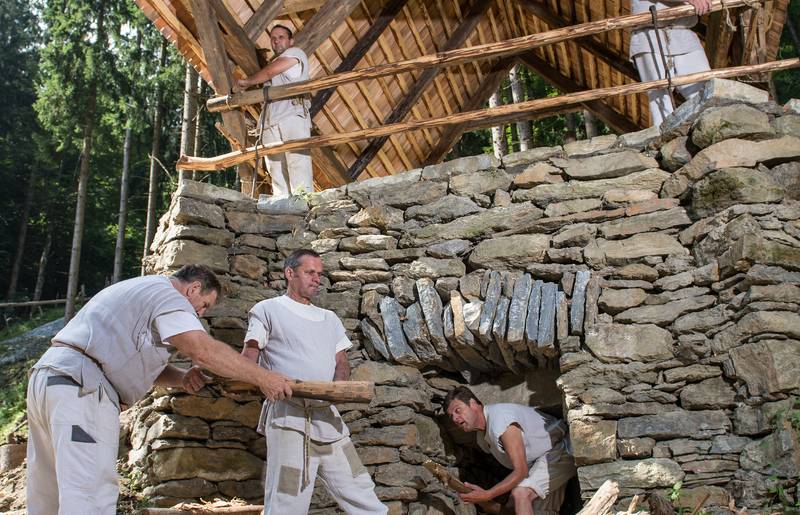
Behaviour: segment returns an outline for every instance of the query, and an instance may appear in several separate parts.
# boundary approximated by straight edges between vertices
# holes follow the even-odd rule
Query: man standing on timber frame
[[[564,499],[566,484],[576,471],[564,422],[530,407],[518,404],[507,403],[483,405],[469,388],[461,386],[450,391],[442,404],[446,413],[459,428],[466,432],[477,432],[477,443],[484,452],[490,453],[505,467],[513,470],[506,478],[487,490],[475,485],[465,483],[473,491],[460,495],[463,501],[473,503],[483,503],[510,491],[509,503],[517,515],[557,515]]]
[[[292,32],[287,26],[275,25],[270,32],[271,46],[276,56],[269,64],[251,76],[238,81],[237,85],[243,89],[251,86],[269,82],[271,86],[279,86],[309,79],[309,67],[307,55],[302,49],[293,46],[294,42]],[[263,144],[307,138],[310,136],[311,120],[309,109],[310,103],[306,95],[269,102],[262,107],[267,111],[262,115],[263,123],[261,140]],[[272,179],[273,198],[283,198],[304,192],[314,193],[313,175],[310,151],[306,149],[273,154],[264,158]]]
[[[198,367],[182,370],[168,364],[170,346],[216,374],[257,385],[268,398],[279,399],[292,394],[288,380],[280,374],[262,370],[228,346],[207,334],[198,318],[214,305],[221,291],[220,282],[210,269],[201,265],[186,265],[170,277],[152,276],[138,277],[117,283],[96,294],[52,340],[52,345],[32,368],[27,391],[27,412],[29,431],[27,454],[27,512],[32,515],[112,515],[117,512],[118,481],[115,469],[118,451],[120,406],[134,404],[154,385],[178,387],[195,394],[207,380]]]
[[[287,399],[283,401],[265,401],[257,430],[266,436],[267,447],[264,515],[297,515],[307,513],[318,471],[323,484],[342,510],[351,515],[386,514],[387,509],[376,496],[372,479],[362,463],[350,438],[348,429],[335,407],[328,402],[306,399]],[[297,250],[286,258],[283,266],[288,289],[285,295],[259,302],[251,310],[242,354],[266,368],[300,380],[313,381],[348,380],[351,373],[346,352],[352,345],[339,318],[332,312],[312,305],[311,300],[317,294],[324,266],[318,254],[310,250]]]
[[[630,57],[639,72],[642,82],[667,79],[664,64],[665,59],[672,77],[710,70],[709,62],[697,34],[691,28],[698,22],[698,17],[706,13],[710,7],[710,0],[631,0],[631,13],[649,12],[651,6],[655,6],[657,10],[685,4],[689,4],[695,7],[697,15],[670,21],[668,27],[656,30],[651,27],[633,31],[630,42]],[[674,109],[669,93],[666,89],[648,91],[650,112],[652,124],[658,126]],[[702,92],[704,82],[680,86],[676,88],[686,100]],[[659,45],[659,36],[663,50],[663,58]]]

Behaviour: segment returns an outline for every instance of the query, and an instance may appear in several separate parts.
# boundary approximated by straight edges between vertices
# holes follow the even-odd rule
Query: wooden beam
[[[565,76],[558,70],[551,66],[543,59],[539,57],[532,51],[519,57],[522,62],[563,93],[574,93],[580,91],[581,87]],[[586,102],[585,107],[591,111],[605,123],[620,133],[635,132],[642,128],[619,113],[601,100]]]
[[[476,27],[492,4],[494,0],[475,0],[462,21],[448,39],[443,48],[444,53],[461,47],[474,32]],[[384,125],[396,123],[402,121],[417,102],[425,90],[434,80],[440,68],[426,68],[419,76],[407,93],[384,120]],[[356,179],[366,168],[382,148],[389,136],[373,138],[351,166],[348,173],[352,179]]]
[[[211,85],[217,94],[231,91],[233,84],[229,62],[216,16],[209,3],[205,0],[188,0],[193,12],[199,40],[212,81]],[[224,128],[234,139],[246,145],[247,141],[247,134],[244,113],[240,111],[222,112]],[[253,175],[252,167],[245,161],[236,164],[240,165],[238,171],[243,192],[249,192]]]
[[[729,14],[723,11],[719,11],[710,14],[708,19],[705,42],[705,52],[708,58],[711,68],[716,68],[728,66],[729,61],[729,50],[733,40],[734,32],[729,29],[726,24],[726,17]],[[731,19],[736,20],[739,14],[740,9],[732,9],[729,13]]]
[[[498,61],[492,68],[488,74],[484,76],[480,85],[476,91],[461,108],[464,111],[472,111],[482,108],[486,103],[488,99],[497,89],[508,75],[509,71],[515,64],[515,58],[507,57]],[[438,144],[430,151],[424,165],[431,165],[440,162],[467,129],[466,124],[448,126],[440,136]]]
[[[622,58],[613,53],[607,45],[603,43],[595,36],[590,36],[583,39],[572,40],[574,44],[585,49],[596,57],[604,61],[610,66],[618,71],[633,81],[639,81],[639,76],[637,70],[627,58]],[[550,8],[539,0],[521,0],[520,3],[526,10],[546,23],[552,28],[564,28],[573,24],[552,11]]]
[[[257,72],[261,67],[259,64],[254,44],[221,0],[210,0],[211,5],[226,34],[223,34],[226,44],[226,48],[232,60],[238,64],[249,75]]]
[[[424,120],[410,121],[344,133],[302,139],[250,148],[245,152],[232,152],[225,155],[209,158],[182,155],[177,164],[178,170],[203,170],[212,171],[226,168],[256,157],[318,146],[329,146],[405,132],[462,124],[479,127],[489,127],[501,121],[517,119],[531,119],[563,110],[574,110],[591,101],[616,96],[637,94],[667,87],[668,80],[661,80],[602,88],[501,106],[496,108],[473,111]],[[705,81],[715,78],[728,78],[756,73],[766,73],[800,67],[800,57],[762,64],[712,70],[673,78],[672,84],[677,86]]]
[[[262,4],[258,7],[250,18],[246,22],[243,29],[247,36],[251,41],[255,42],[267,28],[269,24],[273,21],[284,4],[284,0],[263,0]]]
[[[298,32],[294,37],[294,46],[301,48],[306,54],[310,55],[314,53],[317,49],[332,33],[335,29],[341,25],[359,3],[360,0],[328,0]]]
[[[488,59],[523,53],[539,47],[614,30],[638,28],[647,26],[651,24],[650,12],[645,12],[590,22],[573,26],[491,43],[453,50],[351,71],[287,85],[269,88],[269,100],[281,99],[349,83],[435,67],[452,66],[482,59]],[[263,98],[260,90],[252,90],[232,95],[212,98],[206,103],[209,111],[218,111],[237,108],[243,105],[262,103]],[[659,11],[659,20],[668,21],[692,15],[695,11],[693,6],[687,4]],[[725,8],[739,7],[755,0],[724,0]],[[712,0],[710,10],[717,11],[723,8],[723,0]]]
[[[380,12],[367,31],[357,42],[351,49],[334,71],[336,74],[352,70],[365,55],[400,11],[407,2],[407,0],[388,0],[383,6]],[[335,90],[333,87],[325,90],[318,91],[312,100],[310,111],[312,118],[318,113],[327,102]]]

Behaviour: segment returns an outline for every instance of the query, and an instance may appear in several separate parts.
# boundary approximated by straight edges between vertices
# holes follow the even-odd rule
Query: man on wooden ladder
[[[307,55],[302,49],[293,46],[294,42],[291,29],[283,25],[275,25],[270,32],[271,46],[276,56],[269,64],[254,74],[236,83],[242,89],[268,82],[272,86],[284,85],[309,79],[309,67]],[[290,98],[264,103],[260,126],[260,143],[270,143],[300,139],[309,137],[311,128],[310,103],[307,95]],[[305,192],[310,193],[314,192],[312,167],[310,151],[306,149],[274,154],[265,157],[265,162],[272,179],[273,197],[277,199],[284,198]]]
[[[691,28],[698,22],[698,17],[706,13],[710,7],[710,0],[665,0],[661,1],[647,0],[631,0],[631,12],[635,14],[649,11],[653,13],[654,21],[657,21],[657,10],[684,4],[692,4],[695,8],[697,15],[668,22],[669,26],[663,29],[660,23],[658,27],[645,28],[634,31],[631,36],[630,47],[630,57],[639,72],[642,82],[658,80],[710,70],[709,62],[697,34]],[[671,97],[672,93],[669,88],[648,92],[651,119],[652,125],[659,126],[675,107]],[[676,87],[685,99],[689,99],[702,91],[705,83],[696,83]]]

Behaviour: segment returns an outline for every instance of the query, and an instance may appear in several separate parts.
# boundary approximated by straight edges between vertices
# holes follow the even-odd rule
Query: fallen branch
[[[293,381],[291,385],[293,397],[314,399],[335,402],[370,403],[374,396],[374,383],[366,381],[335,381],[331,382],[317,381]],[[250,391],[257,391],[256,387],[248,383],[236,381],[222,381],[217,383],[224,389],[231,392]]]
[[[226,514],[249,515],[260,515],[263,510],[263,505],[219,506],[195,504],[189,505],[180,505],[170,508],[146,508],[136,511],[137,515],[182,515],[193,514],[197,515],[208,514]]]
[[[268,88],[267,99],[271,101],[295,96],[358,81],[425,69],[433,67],[452,66],[477,60],[489,59],[526,52],[544,46],[615,30],[640,28],[652,25],[652,18],[650,12],[644,12],[589,22],[507,40],[458,49],[336,74],[316,79]],[[227,111],[246,105],[260,104],[265,100],[263,91],[258,89],[243,92],[213,97],[206,104],[209,111]],[[689,4],[657,11],[659,20],[665,22],[695,14],[695,8]],[[710,12],[744,6],[751,6],[753,0],[712,0]]]
[[[616,501],[619,494],[619,488],[617,483],[607,479],[601,486],[593,496],[584,506],[577,515],[602,515],[608,513]]]
[[[426,460],[422,465],[428,470],[446,487],[459,493],[467,493],[472,491],[472,489],[456,478],[442,466],[430,460]],[[513,515],[513,511],[494,501],[488,501],[478,504],[483,510],[490,514]]]
[[[668,87],[668,81],[664,79],[654,81],[616,86],[585,91],[553,97],[505,105],[499,107],[472,111],[424,120],[404,122],[337,134],[318,136],[248,148],[245,152],[236,151],[210,158],[182,155],[177,164],[178,170],[198,170],[211,171],[225,169],[256,158],[289,151],[335,145],[411,131],[451,125],[468,124],[473,128],[494,126],[500,121],[506,122],[521,119],[531,119],[546,113],[550,116],[554,110],[570,107],[576,108],[586,102],[616,96],[636,94]],[[800,67],[800,59],[796,58],[760,64],[718,69],[672,78],[672,84],[676,86],[694,83],[716,78],[726,78],[757,73],[761,73]]]

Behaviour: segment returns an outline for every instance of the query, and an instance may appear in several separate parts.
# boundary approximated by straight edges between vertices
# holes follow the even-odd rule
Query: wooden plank
[[[276,100],[362,80],[444,66],[451,66],[480,59],[488,59],[527,52],[533,49],[582,37],[617,30],[644,27],[651,23],[650,12],[628,15],[595,21],[507,40],[451,50],[390,63],[282,86],[270,88],[270,100]],[[261,102],[261,92],[253,90],[226,97],[211,98],[206,105],[210,111],[218,111]],[[668,21],[694,14],[694,7],[690,5],[683,5],[659,11],[660,20]],[[724,0],[725,8],[742,6],[754,0]],[[723,0],[712,0],[710,9],[715,12],[723,8]]]
[[[580,91],[581,87],[548,64],[544,59],[540,58],[531,52],[527,54],[522,55],[520,59],[523,63],[550,83],[557,89],[565,93],[574,93]],[[607,104],[601,100],[595,100],[586,103],[585,107],[591,111],[605,123],[620,133],[635,132],[642,128],[636,124],[617,112]]]
[[[508,120],[540,117],[541,113],[550,114],[557,110],[572,110],[594,100],[615,96],[637,94],[666,87],[669,82],[665,79],[641,83],[629,84],[578,92],[570,94],[505,105],[495,108],[472,111],[438,118],[392,124],[381,127],[270,144],[258,148],[259,155],[267,155],[300,149],[339,144],[405,132],[465,123],[471,126],[492,126],[499,120]],[[756,65],[711,70],[698,73],[675,77],[671,83],[676,86],[700,82],[716,78],[728,78],[756,73],[766,73],[800,67],[800,57]],[[255,154],[256,149],[252,147],[245,152],[232,152],[225,155],[208,158],[189,156],[181,156],[176,167],[180,170],[217,170],[226,168],[251,159]]]
[[[256,9],[252,16],[248,19],[243,28],[244,31],[250,41],[255,42],[267,28],[269,24],[273,21],[284,4],[284,0],[263,0],[262,4]]]
[[[294,46],[301,48],[309,55],[315,52],[320,45],[324,41],[332,34],[335,29],[341,25],[359,3],[360,0],[328,0],[297,33],[294,37]]]
[[[576,39],[572,41],[578,46],[585,49],[596,57],[604,61],[633,81],[638,81],[638,72],[628,59],[619,57],[611,51],[608,45],[602,44],[596,37],[593,36],[582,39]],[[526,10],[546,23],[552,28],[560,29],[573,24],[555,13],[540,1],[534,0],[520,0],[520,3]]]
[[[384,5],[378,15],[372,23],[367,31],[350,50],[347,55],[336,68],[334,72],[336,74],[352,70],[366,54],[406,3],[408,0],[388,0]],[[335,90],[335,88],[329,88],[317,92],[312,101],[310,110],[312,119],[326,103]]]
[[[476,110],[484,106],[490,96],[494,93],[504,80],[515,63],[515,59],[511,57],[507,57],[498,61],[484,78],[475,92],[462,107],[462,111],[471,111]],[[445,129],[438,143],[430,152],[425,162],[425,165],[431,165],[440,162],[458,140],[468,127],[465,123],[458,125],[453,125]]]
[[[439,70],[438,68],[426,68],[403,99],[398,103],[384,121],[384,124],[391,124],[399,122],[406,117],[412,107],[419,99],[425,90],[435,78]],[[476,0],[471,7],[469,12],[461,23],[450,37],[444,47],[444,52],[459,48],[474,31],[477,25],[492,4],[494,0]],[[388,138],[388,136],[373,139],[350,167],[349,172],[350,177],[354,179],[359,176],[381,149]]]
[[[228,53],[232,60],[241,67],[244,72],[250,75],[258,71],[261,67],[259,63],[254,44],[224,4],[222,0],[209,0],[211,5],[227,35],[223,35]]]
[[[711,68],[718,68],[727,66],[729,62],[729,50],[732,43],[734,34],[726,25],[726,12],[721,11],[709,14],[705,42],[705,51],[709,61]],[[740,11],[732,9],[730,13],[731,19],[737,19]]]

